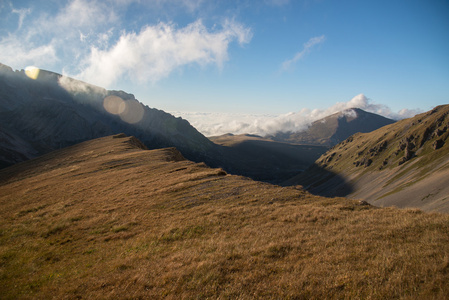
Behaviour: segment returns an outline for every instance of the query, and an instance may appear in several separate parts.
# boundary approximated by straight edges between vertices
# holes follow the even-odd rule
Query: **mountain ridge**
[[[207,152],[214,148],[214,144],[192,127],[187,121],[156,109],[143,105],[135,99],[134,95],[119,91],[111,91],[45,70],[39,70],[37,77],[33,79],[26,76],[26,71],[14,71],[8,66],[0,65],[0,133],[6,143],[11,138],[9,145],[3,144],[0,150],[0,155],[3,165],[8,165],[46,153],[50,151],[91,139],[121,132],[136,136],[151,148],[157,148],[173,146],[179,149],[192,160],[203,160],[210,161]],[[119,97],[112,99],[120,102],[126,110],[120,113],[112,113],[107,110],[105,99],[109,97]],[[14,149],[15,144],[23,144],[21,148]]]

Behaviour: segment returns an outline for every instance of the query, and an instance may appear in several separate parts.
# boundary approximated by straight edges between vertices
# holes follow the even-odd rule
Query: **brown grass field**
[[[252,299],[257,298],[280,299],[447,299],[449,294],[449,215],[391,208],[376,208],[354,200],[313,196],[298,187],[280,187],[227,174],[223,171],[185,160],[175,149],[142,150],[134,138],[116,136],[85,142],[0,171],[0,299]]]

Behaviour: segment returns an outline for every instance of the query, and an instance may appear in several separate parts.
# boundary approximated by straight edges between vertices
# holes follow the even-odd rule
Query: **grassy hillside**
[[[402,121],[384,127],[370,133],[356,134],[331,149],[316,161],[316,165],[303,174],[288,182],[306,185],[312,192],[330,196],[335,195],[345,196],[367,200],[375,205],[395,205],[401,207],[417,207],[427,210],[435,210],[449,212],[449,145],[447,141],[449,136],[449,105],[437,107],[430,111]]]
[[[369,298],[445,299],[449,293],[449,215],[421,213],[422,211],[375,208],[360,202],[339,198],[332,199],[314,196],[296,187],[284,188],[229,175],[220,169],[211,169],[202,164],[185,160],[175,148],[146,151],[138,140],[119,135],[82,143],[0,171],[0,294],[2,299],[124,298],[128,299],[189,298],[227,298],[231,299],[274,298],[280,299]]]

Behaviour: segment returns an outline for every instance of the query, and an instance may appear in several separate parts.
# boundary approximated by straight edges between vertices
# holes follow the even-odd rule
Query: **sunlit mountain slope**
[[[409,119],[403,120],[370,133],[356,134],[331,149],[318,160],[315,165],[289,182],[302,184],[314,193],[331,196],[332,195],[348,196],[352,198],[364,199],[375,205],[385,206],[394,205],[401,207],[417,207],[427,210],[435,210],[449,212],[449,145],[447,141],[449,134],[449,105],[444,105]]]

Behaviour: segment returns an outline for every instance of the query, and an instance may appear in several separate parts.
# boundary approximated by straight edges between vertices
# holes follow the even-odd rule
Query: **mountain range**
[[[291,133],[292,138],[281,139],[280,134],[275,138],[254,138],[248,135],[235,136],[227,134],[226,139],[234,142],[214,143],[200,133],[185,120],[142,104],[131,94],[121,91],[108,90],[49,71],[37,69],[30,77],[26,70],[14,71],[9,67],[0,63],[0,167],[5,167],[68,146],[84,141],[113,134],[122,133],[134,136],[140,140],[150,149],[169,147],[176,147],[186,158],[198,162],[204,162],[212,167],[220,167],[231,173],[243,175],[259,180],[275,183],[280,183],[305,170],[328,148],[328,141],[336,142],[347,137],[354,132],[361,123],[371,124],[372,129],[383,125],[386,119],[357,109],[351,110],[354,115],[350,120],[345,116],[351,113],[346,111],[343,117],[330,117],[314,123],[305,134],[315,136],[315,140],[295,140],[305,145],[292,144],[295,134]],[[327,133],[334,132],[333,135],[326,136],[314,134],[320,130]],[[322,124],[318,131],[316,124]]]
[[[265,137],[250,135],[228,135],[206,138],[186,121],[159,110],[143,105],[131,94],[121,91],[111,91],[45,70],[40,70],[30,78],[25,71],[13,71],[10,67],[0,64],[0,167],[5,167],[87,140],[123,132],[138,139],[149,149],[176,147],[185,158],[197,162],[203,162],[212,167],[219,167],[229,173],[247,176],[257,180],[286,185],[302,185],[312,192],[327,196],[342,196],[366,200],[375,205],[390,205],[419,207],[426,210],[449,211],[446,186],[447,132],[447,106],[438,107],[428,113],[397,122],[356,108],[348,109],[312,123],[306,131],[296,133],[288,132]]]

